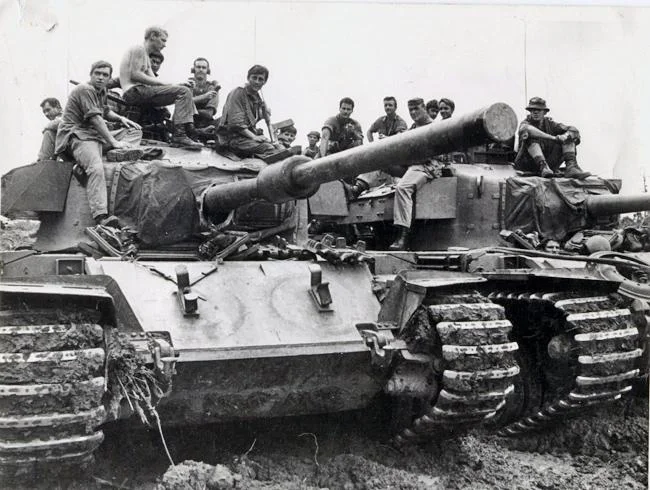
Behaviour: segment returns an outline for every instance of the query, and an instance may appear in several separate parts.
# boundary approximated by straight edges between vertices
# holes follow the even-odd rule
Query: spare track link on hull
[[[515,436],[540,429],[590,410],[598,406],[620,399],[623,395],[632,391],[634,379],[640,375],[640,364],[643,352],[640,344],[638,328],[633,325],[630,310],[621,306],[616,295],[591,295],[561,292],[544,293],[492,293],[489,298],[507,308],[509,304],[544,303],[555,310],[564,320],[562,332],[570,339],[570,346],[568,350],[569,362],[574,368],[564,388],[551,400],[547,400],[532,413],[500,430],[500,435]]]
[[[424,414],[416,418],[410,427],[403,430],[394,439],[394,443],[399,446],[432,438],[437,434],[474,427],[491,418],[506,404],[506,399],[514,390],[513,379],[520,373],[515,358],[518,347],[517,343],[511,341],[509,336],[512,326],[505,316],[504,308],[491,302],[476,292],[471,294],[447,295],[436,298],[436,303],[426,307],[429,321],[429,338],[440,344],[433,348],[440,353],[442,372],[437,373],[439,390],[436,397]]]
[[[92,309],[54,308],[27,308],[14,304],[12,309],[0,309],[0,483],[0,487],[30,480],[57,476],[79,471],[92,462],[94,450],[102,443],[103,433],[94,429],[105,421],[105,409],[102,403],[105,382],[104,373],[105,354],[103,329],[98,323],[100,313]]]

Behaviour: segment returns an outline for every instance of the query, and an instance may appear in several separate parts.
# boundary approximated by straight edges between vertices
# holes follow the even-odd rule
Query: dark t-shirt
[[[360,124],[355,120],[351,118],[345,119],[341,118],[340,115],[336,115],[327,119],[323,125],[323,129],[328,128],[330,131],[330,141],[339,143],[340,146],[346,146],[354,141],[363,141],[363,133]]]
[[[408,128],[407,123],[398,115],[396,114],[392,119],[387,116],[383,116],[374,121],[369,130],[372,133],[378,133],[384,136],[391,136],[407,130]]]

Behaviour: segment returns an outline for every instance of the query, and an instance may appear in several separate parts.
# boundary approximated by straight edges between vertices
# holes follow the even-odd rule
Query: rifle
[[[109,93],[107,93],[107,98],[112,101],[125,106],[129,105],[123,100],[123,99],[118,96],[113,95]],[[74,85],[78,85],[81,83],[72,79],[68,82]]]

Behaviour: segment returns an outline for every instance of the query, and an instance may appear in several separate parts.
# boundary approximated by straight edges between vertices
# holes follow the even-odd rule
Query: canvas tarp
[[[619,185],[616,181],[592,178],[583,181],[562,178],[546,179],[539,177],[513,177],[506,180],[506,191],[504,221],[506,229],[513,231],[520,229],[525,233],[537,232],[544,238],[562,241],[571,234],[589,226],[589,220],[585,211],[585,202],[588,196],[593,195],[618,193]]]

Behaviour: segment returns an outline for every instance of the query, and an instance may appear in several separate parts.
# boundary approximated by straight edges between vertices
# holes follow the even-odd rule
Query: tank
[[[395,444],[406,444],[486,425],[513,435],[538,428],[621,397],[644,372],[646,302],[620,293],[621,278],[603,276],[598,270],[620,263],[612,257],[580,258],[579,267],[558,267],[537,256],[508,248],[488,248],[471,230],[499,232],[483,214],[462,225],[472,248],[399,254],[367,250],[362,241],[351,247],[329,236],[319,241],[307,236],[306,201],[339,179],[404,164],[482,144],[508,141],[514,134],[517,120],[508,105],[498,103],[442,124],[432,125],[313,161],[297,156],[269,166],[254,160],[231,161],[206,150],[198,154],[168,148],[165,161],[105,165],[111,211],[125,224],[121,231],[93,225],[84,188],[73,174],[73,162],[42,162],[14,170],[2,178],[2,213],[38,212],[41,224],[34,248],[2,252],[0,354],[0,470],[5,481],[19,476],[58,472],[87,465],[103,439],[102,426],[129,416],[159,427],[365,409],[382,397],[390,409]],[[462,226],[450,222],[461,216],[450,191],[442,196],[436,212],[450,243]],[[455,174],[457,192],[497,202],[496,190],[476,173],[465,190]],[[593,200],[592,209],[610,209],[611,203]],[[631,268],[646,272],[647,266],[639,259]]]

